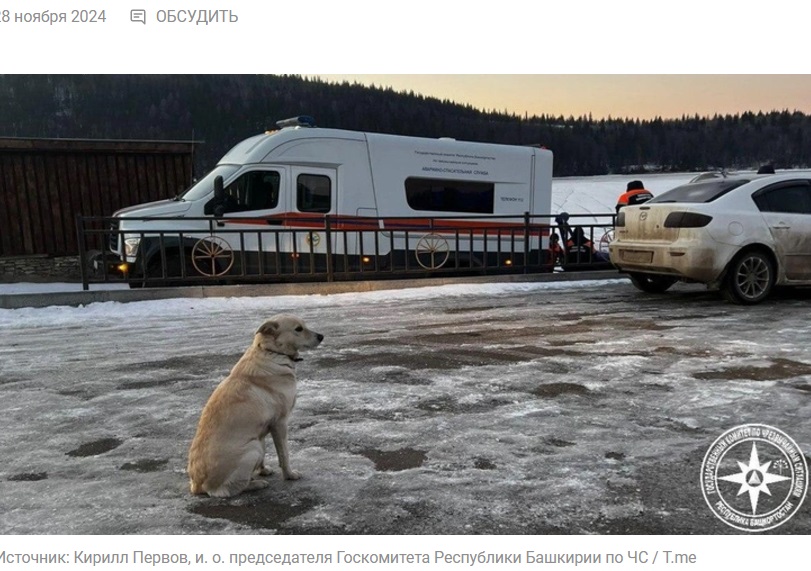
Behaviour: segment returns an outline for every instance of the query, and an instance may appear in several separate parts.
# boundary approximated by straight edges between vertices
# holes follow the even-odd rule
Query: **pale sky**
[[[684,115],[706,116],[777,110],[800,111],[811,114],[811,75],[339,75],[307,74],[331,82],[347,81],[382,87],[391,87],[396,91],[409,91],[473,106],[485,110],[507,111],[515,114],[579,116],[591,114],[593,118],[678,118]]]

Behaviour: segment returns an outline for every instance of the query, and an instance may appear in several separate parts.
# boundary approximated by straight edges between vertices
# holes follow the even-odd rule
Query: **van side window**
[[[225,213],[272,209],[278,207],[280,183],[281,178],[278,171],[252,171],[242,175],[224,189],[225,193],[224,209]]]
[[[331,209],[331,182],[329,177],[321,175],[305,174],[300,174],[297,178],[297,209],[301,212],[328,213]]]
[[[405,180],[406,199],[409,206],[415,210],[443,212],[456,212],[490,214],[494,213],[494,184],[483,182],[433,179],[410,177]]]

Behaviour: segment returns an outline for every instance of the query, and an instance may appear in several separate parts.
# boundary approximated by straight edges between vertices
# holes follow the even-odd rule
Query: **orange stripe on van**
[[[342,216],[330,216],[330,222],[332,230],[351,231],[371,231],[375,230],[398,231],[418,231],[444,233],[462,231],[476,235],[487,233],[491,234],[497,231],[512,232],[523,230],[525,225],[523,221],[519,222],[480,220],[416,218],[381,218]],[[224,223],[273,227],[278,226],[289,229],[312,229],[325,230],[325,217],[321,214],[293,213],[284,213],[279,215],[265,218],[233,218],[223,219]],[[530,230],[544,236],[549,235],[549,226],[544,224],[530,224]]]

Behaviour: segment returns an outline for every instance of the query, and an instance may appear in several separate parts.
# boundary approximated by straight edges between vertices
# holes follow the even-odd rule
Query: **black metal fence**
[[[84,289],[92,283],[126,282],[132,287],[308,281],[329,281],[520,273],[608,269],[607,243],[613,230],[614,215],[527,215],[517,216],[432,217],[428,218],[400,217],[377,218],[344,216],[257,218],[226,217],[222,218],[127,218],[124,228],[118,218],[77,216],[77,232]]]

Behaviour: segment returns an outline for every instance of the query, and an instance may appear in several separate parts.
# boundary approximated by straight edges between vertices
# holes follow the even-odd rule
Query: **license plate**
[[[651,264],[653,256],[653,252],[647,251],[635,251],[623,250],[621,253],[621,257],[624,262],[634,263]]]

